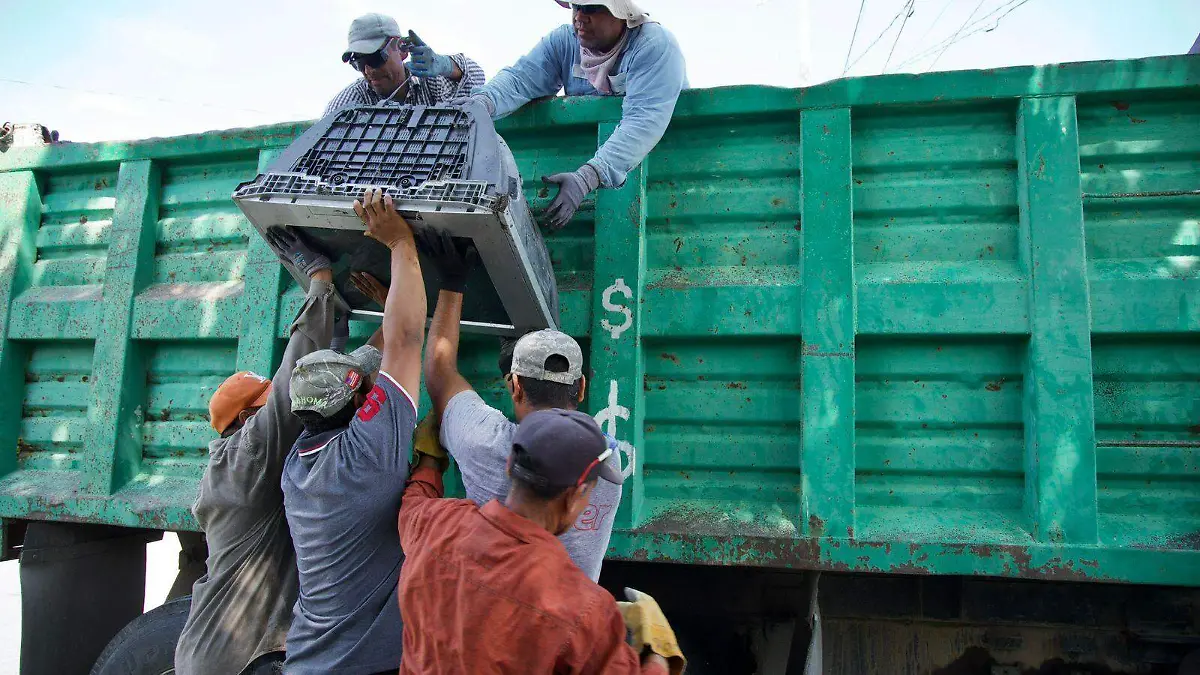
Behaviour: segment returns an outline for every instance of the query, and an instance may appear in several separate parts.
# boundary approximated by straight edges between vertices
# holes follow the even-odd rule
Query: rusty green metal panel
[[[33,171],[17,171],[0,174],[0,336],[9,334],[11,329],[10,310],[14,299],[27,288],[34,263],[34,239],[41,216],[39,189]],[[0,446],[7,449],[0,453],[0,474],[6,475],[16,470],[18,454],[23,450],[18,442],[22,436],[20,411],[16,403],[16,393],[25,389],[25,363],[28,359],[28,348],[24,344],[11,340],[2,340],[0,344],[0,388],[7,393],[0,404]]]
[[[646,179],[648,160],[630,172],[624,185],[617,189],[599,191],[594,216],[594,287],[590,339],[590,386],[589,409],[606,432],[621,441],[623,466],[627,467],[621,504],[594,504],[595,513],[588,515],[598,521],[613,517],[625,527],[634,528],[641,524],[646,502],[645,457],[639,457],[636,449],[644,446],[645,359],[642,338],[642,311],[646,266]],[[600,125],[598,143],[605,142],[617,126],[613,122]]]
[[[1090,304],[1088,290],[1079,166],[1075,97],[1024,98],[1019,102],[1017,128],[1022,272],[1030,276],[1031,333],[1024,374],[1025,466],[1026,476],[1025,511],[1037,541],[1091,543],[1097,541],[1095,430],[1093,399]]]
[[[848,107],[801,112],[802,155],[801,178],[804,290],[801,312],[802,324],[803,447],[802,452],[802,523],[806,537],[854,535],[854,490],[855,456],[848,449],[854,448],[855,306],[853,239],[853,183],[851,141],[851,115]]]
[[[238,346],[237,370],[249,370],[268,377],[282,357],[277,327],[281,320],[279,297],[283,289],[285,275],[276,255],[261,237],[251,237],[247,257],[245,280],[246,288],[242,295],[244,317],[241,335]],[[279,153],[276,149],[260,151],[257,172],[264,172]]]
[[[124,487],[139,469],[142,457],[145,383],[142,343],[131,339],[131,316],[136,295],[149,284],[150,268],[154,261],[155,231],[144,224],[152,221],[158,209],[160,186],[158,170],[149,159],[123,162],[118,173],[113,220],[108,232],[108,244],[93,361],[87,424],[88,431],[83,447],[84,463],[81,488],[86,493],[107,496]]]
[[[802,90],[746,87],[684,92],[666,137],[620,190],[604,191],[547,244],[558,276],[564,328],[585,344],[591,382],[588,407],[636,449],[635,469],[618,512],[609,555],[627,559],[904,573],[967,574],[1200,585],[1200,62],[1193,57],[842,80]],[[271,370],[301,297],[227,196],[307,126],[291,124],[170,139],[14,150],[0,156],[0,333],[0,461],[0,517],[88,521],[170,529],[195,528],[189,510],[205,461],[207,397],[235,369]],[[620,100],[576,99],[539,103],[501,123],[535,210],[550,202],[539,176],[579,167],[620,119]],[[493,338],[465,336],[460,366],[486,400],[508,410]],[[352,336],[361,341],[373,327],[355,324]]]

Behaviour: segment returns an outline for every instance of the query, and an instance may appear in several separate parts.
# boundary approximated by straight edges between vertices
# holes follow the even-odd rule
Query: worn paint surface
[[[558,275],[564,327],[584,343],[590,377],[588,408],[628,444],[629,479],[609,555],[628,559],[925,574],[969,574],[1200,585],[1200,60],[1171,58],[848,80],[802,90],[743,87],[685,92],[666,138],[620,190],[604,191],[547,243]],[[0,483],[0,516],[194,529],[189,510],[205,460],[207,398],[226,375],[238,368],[270,371],[302,296],[228,199],[230,193],[305,129],[304,123],[166,139],[11,151],[0,155]],[[546,207],[551,197],[537,178],[583,164],[620,118],[619,100],[543,102],[500,125],[516,156],[533,209]],[[461,367],[489,402],[506,408],[493,339],[466,337]]]

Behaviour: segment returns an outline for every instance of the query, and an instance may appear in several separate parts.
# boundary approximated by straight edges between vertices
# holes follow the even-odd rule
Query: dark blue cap
[[[594,419],[582,411],[554,408],[533,412],[523,418],[512,440],[514,456],[512,474],[524,482],[541,487],[564,489],[582,484],[597,476],[619,486],[623,481],[622,473],[606,463],[613,451]]]

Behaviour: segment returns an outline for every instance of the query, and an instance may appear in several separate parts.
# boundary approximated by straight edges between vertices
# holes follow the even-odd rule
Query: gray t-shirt
[[[380,372],[374,388],[347,428],[314,435],[303,433],[287,457],[282,480],[285,509],[297,556],[300,590],[287,640],[287,660],[283,671],[290,675],[326,674],[365,675],[400,667],[402,626],[396,592],[402,558],[396,518],[408,474],[416,412],[414,399],[385,372]]]
[[[291,372],[298,359],[331,343],[335,307],[332,285],[314,279],[310,284],[306,300],[292,326],[289,341],[266,404],[231,436],[214,440],[209,447],[209,461],[192,511],[206,535],[209,551],[206,574],[194,583],[189,615],[175,650],[175,672],[181,675],[236,675],[260,655],[283,650],[298,587],[295,555],[284,514],[280,481],[285,459],[301,430],[301,423],[291,414],[289,392]]]
[[[466,390],[454,396],[443,414],[440,437],[442,443],[458,465],[467,497],[481,506],[494,499],[504,501],[511,487],[506,468],[517,424],[509,420],[498,410],[486,404],[474,390]],[[598,580],[603,560],[612,531],[614,516],[621,499],[621,487],[600,479],[592,493],[590,503],[572,528],[559,538],[575,564],[594,581]],[[614,440],[608,438],[612,453],[607,462],[620,471],[620,453]]]

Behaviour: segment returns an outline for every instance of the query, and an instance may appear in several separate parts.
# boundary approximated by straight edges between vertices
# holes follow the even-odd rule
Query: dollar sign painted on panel
[[[620,335],[632,326],[632,311],[623,304],[617,304],[613,302],[613,295],[622,294],[627,300],[631,300],[633,295],[632,290],[627,286],[622,278],[618,278],[615,283],[604,290],[602,296],[602,307],[609,312],[618,312],[623,314],[624,318],[622,323],[615,325],[606,318],[601,320],[601,327],[609,332],[613,339],[618,339]]]

